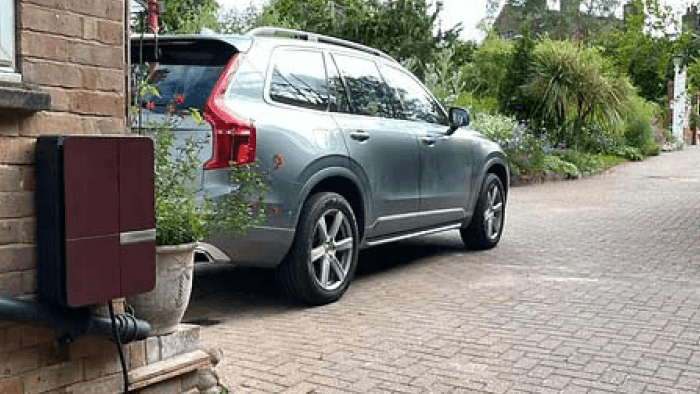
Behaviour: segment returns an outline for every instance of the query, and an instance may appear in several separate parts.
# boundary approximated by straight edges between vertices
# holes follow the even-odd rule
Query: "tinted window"
[[[338,67],[344,79],[347,90],[354,113],[370,116],[395,117],[396,112],[396,102],[391,91],[382,78],[376,65],[373,61],[348,56],[338,55],[334,55]]]
[[[280,50],[275,53],[269,93],[270,99],[283,103],[313,109],[325,110],[328,105],[328,96],[329,90],[322,53],[318,52],[293,50]]]
[[[152,96],[144,97],[143,101],[149,101],[155,104],[154,112],[165,113],[168,105],[175,105],[177,110],[181,110],[189,108],[196,108],[202,110],[210,93],[224,66],[175,65],[159,63],[151,63],[149,70],[149,81],[157,87],[161,97]],[[177,95],[183,96],[175,100]],[[185,100],[178,104],[179,100]]]
[[[339,73],[334,60],[330,55],[327,55],[326,60],[328,76],[331,91],[330,96],[330,107],[331,111],[336,112],[348,113],[352,112],[347,89]]]
[[[437,102],[411,75],[404,71],[390,66],[383,66],[382,72],[391,87],[394,88],[402,103],[401,118],[409,120],[418,120],[431,123],[448,124],[447,116]]]

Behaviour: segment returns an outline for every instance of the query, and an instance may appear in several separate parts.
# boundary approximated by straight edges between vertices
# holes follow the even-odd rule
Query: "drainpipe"
[[[0,297],[0,321],[9,321],[32,324],[41,325],[55,330],[57,342],[60,348],[70,344],[78,337],[82,335],[89,335],[106,337],[114,341],[112,329],[112,323],[110,317],[91,315],[89,308],[68,308],[50,305],[33,301]],[[122,344],[146,338],[150,330],[150,326],[146,321],[140,320],[128,314],[115,314],[116,331]]]

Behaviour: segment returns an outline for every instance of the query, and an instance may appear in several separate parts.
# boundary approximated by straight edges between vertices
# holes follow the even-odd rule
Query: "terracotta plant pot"
[[[156,281],[155,288],[150,292],[137,295],[127,299],[127,304],[133,307],[135,316],[149,322],[152,329],[149,335],[163,335],[172,333],[180,322],[188,306],[192,287],[194,262],[194,250],[197,243],[156,247]]]

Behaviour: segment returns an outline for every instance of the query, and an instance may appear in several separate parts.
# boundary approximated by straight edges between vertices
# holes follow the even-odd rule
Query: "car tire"
[[[291,249],[284,261],[277,269],[277,276],[282,288],[288,295],[313,305],[321,305],[330,303],[339,299],[347,289],[356,269],[359,245],[357,223],[352,208],[341,195],[329,192],[323,192],[311,196],[304,204]]]
[[[497,245],[502,235],[505,216],[506,194],[502,183],[498,176],[489,172],[483,183],[471,221],[467,227],[460,229],[460,234],[465,246],[469,249],[480,250],[491,249]]]

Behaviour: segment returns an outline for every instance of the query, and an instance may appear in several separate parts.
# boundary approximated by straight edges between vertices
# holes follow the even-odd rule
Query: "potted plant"
[[[237,192],[216,200],[195,194],[194,182],[201,165],[198,155],[203,142],[189,137],[182,146],[174,147],[175,135],[172,127],[176,123],[190,116],[197,124],[203,122],[201,115],[194,109],[175,111],[176,105],[168,105],[168,115],[158,122],[147,121],[142,129],[154,138],[155,152],[156,269],[156,284],[153,291],[128,298],[127,302],[133,309],[136,316],[148,321],[152,328],[151,335],[163,335],[174,331],[181,320],[188,305],[192,286],[195,247],[199,241],[203,241],[214,231],[236,236],[244,232],[253,225],[263,223],[265,216],[265,205],[263,199],[266,189],[263,175],[255,171],[252,166],[233,166],[228,173],[231,183],[240,186]],[[143,107],[152,109],[152,103],[146,102]],[[157,93],[154,88],[147,88],[146,92]],[[176,95],[175,101],[182,101]]]

